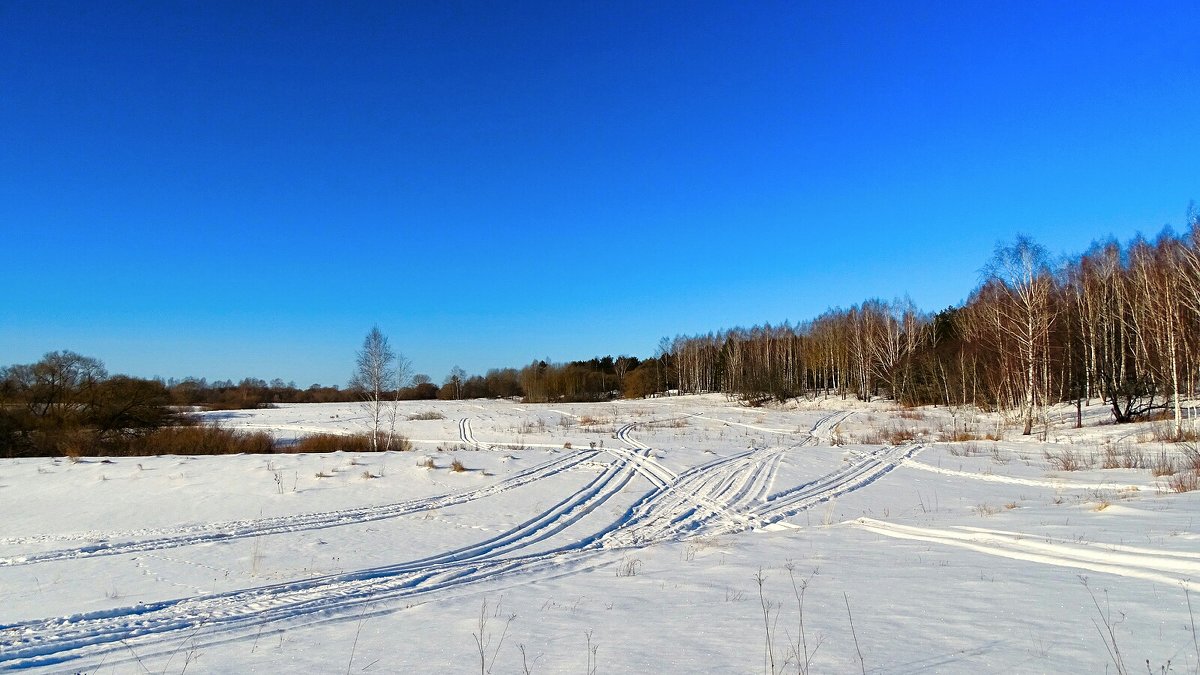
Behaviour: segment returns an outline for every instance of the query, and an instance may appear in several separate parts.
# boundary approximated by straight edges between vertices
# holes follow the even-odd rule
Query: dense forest
[[[538,360],[520,369],[500,368],[475,376],[455,367],[439,387],[429,377],[399,368],[385,395],[390,399],[520,398],[528,402],[589,401],[670,393],[721,392],[753,405],[799,397],[840,396],[866,400],[885,395],[905,405],[970,405],[1018,412],[1027,435],[1047,403],[1103,401],[1118,423],[1158,414],[1171,418],[1176,439],[1184,436],[1184,399],[1195,399],[1200,369],[1200,214],[1191,206],[1183,235],[1167,230],[1152,240],[1140,237],[1125,245],[1107,240],[1072,258],[1052,261],[1044,248],[1025,236],[997,246],[980,283],[962,305],[927,314],[907,300],[868,300],[847,309],[835,308],[801,324],[766,325],[661,339],[653,357],[607,356],[562,364]],[[279,380],[206,381],[194,378],[166,381],[109,375],[100,361],[67,351],[49,353],[38,363],[0,368],[0,455],[70,454],[81,446],[131,454],[155,431],[187,424],[186,410],[260,407],[281,403],[361,401],[363,388],[313,385],[305,390]]]
[[[800,325],[765,326],[676,338],[660,350],[669,360],[664,387],[688,392],[721,391],[752,401],[822,395],[855,396],[865,401],[883,394],[905,404],[971,405],[1020,411],[1025,433],[1029,433],[1039,408],[1048,403],[1102,399],[1120,423],[1158,411],[1168,411],[1177,437],[1183,434],[1182,399],[1195,397],[1200,353],[1200,217],[1190,208],[1188,230],[1182,237],[1166,230],[1152,241],[1139,237],[1124,247],[1114,241],[1097,243],[1081,256],[1054,263],[1043,248],[1023,236],[1011,244],[998,246],[981,283],[963,304],[928,316],[905,301],[869,300],[848,309],[835,309]]]

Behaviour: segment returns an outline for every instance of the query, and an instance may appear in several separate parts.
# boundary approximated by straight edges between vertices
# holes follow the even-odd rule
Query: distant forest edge
[[[1200,214],[1192,204],[1183,235],[1167,229],[1151,241],[1140,236],[1124,246],[1114,240],[1097,243],[1080,255],[1055,262],[1041,245],[1024,236],[997,246],[977,286],[962,305],[931,313],[921,311],[909,300],[868,300],[847,309],[835,308],[800,324],[765,325],[662,339],[653,357],[608,356],[566,363],[535,361],[522,368],[499,368],[473,376],[455,367],[439,387],[426,375],[407,376],[407,368],[399,367],[384,394],[389,400],[515,398],[530,402],[607,400],[616,397],[637,398],[667,392],[690,393],[721,392],[751,404],[819,396],[890,397],[904,405],[969,405],[1017,412],[1027,435],[1046,404],[1102,399],[1119,424],[1157,414],[1172,420],[1172,438],[1185,440],[1183,399],[1195,399],[1200,367]],[[109,375],[100,360],[65,351],[49,353],[38,363],[0,368],[0,456],[60,454],[147,454],[161,448],[145,440],[160,430],[187,426],[186,410],[252,408],[287,403],[359,401],[382,397],[378,389],[368,393],[356,378],[347,388],[313,385],[304,390],[278,380],[207,381],[193,378],[166,381]],[[270,440],[242,438],[250,449]]]

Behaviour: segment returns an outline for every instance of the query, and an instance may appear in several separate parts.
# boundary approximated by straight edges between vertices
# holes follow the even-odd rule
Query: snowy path
[[[849,522],[852,526],[889,537],[914,540],[967,549],[981,553],[1043,564],[1081,569],[1181,586],[1191,591],[1200,591],[1200,570],[1200,553],[1176,552],[1139,547],[1067,541],[1011,532],[961,527],[950,529],[942,529],[895,524],[867,518],[862,518]]]

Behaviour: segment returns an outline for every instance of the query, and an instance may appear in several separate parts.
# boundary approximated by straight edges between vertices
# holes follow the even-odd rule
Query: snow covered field
[[[716,395],[595,404],[523,405],[505,401],[407,402],[402,416],[401,432],[415,441],[413,452],[311,455],[0,460],[0,670],[103,673],[480,672],[509,673],[750,673],[773,672],[973,673],[1116,672],[1117,658],[1133,671],[1200,673],[1194,614],[1200,613],[1200,492],[1177,494],[1149,466],[1182,457],[1183,448],[1152,441],[1151,424],[1108,426],[1103,406],[1085,407],[1085,429],[1072,429],[1074,410],[1062,409],[1031,438],[1022,438],[995,414],[828,400],[751,410]],[[356,405],[287,405],[275,409],[210,413],[209,418],[231,427],[270,431],[281,438],[364,431],[363,414]],[[1144,468],[1101,468],[1112,463],[1141,464]],[[979,438],[950,443],[956,432]]]

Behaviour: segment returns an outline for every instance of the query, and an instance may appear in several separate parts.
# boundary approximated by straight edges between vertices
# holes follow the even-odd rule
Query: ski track
[[[90,658],[138,644],[146,654],[185,634],[204,630],[205,640],[233,639],[267,623],[303,619],[338,620],[359,607],[430,594],[520,574],[530,580],[572,568],[601,553],[707,534],[734,532],[765,525],[874,482],[921,447],[887,448],[848,459],[846,465],[815,481],[783,492],[768,493],[786,452],[812,444],[848,415],[834,414],[820,419],[800,446],[750,449],[676,474],[650,456],[650,448],[629,436],[634,425],[623,426],[617,437],[632,447],[606,450],[613,459],[589,483],[523,523],[486,540],[418,560],[278,584],[87,613],[0,625],[0,670],[55,665],[86,656]],[[652,487],[620,516],[598,530],[556,546],[549,540],[577,524],[626,488],[637,475],[649,480]],[[404,503],[393,508],[437,508],[452,500],[464,501],[492,494],[568,468],[600,453],[584,450],[536,467],[497,485],[463,494]],[[475,442],[468,422],[459,421],[463,442]],[[370,516],[380,509],[342,511]],[[177,538],[176,546],[204,540]],[[528,550],[549,542],[552,549]]]
[[[1191,579],[1200,578],[1200,558],[1194,554],[1108,544],[1094,544],[977,528],[939,529],[896,524],[866,518],[848,522],[851,526],[889,537],[928,542],[971,550],[981,553],[1019,560],[1104,573],[1181,586],[1191,591],[1200,592],[1200,583]]]
[[[208,524],[165,531],[161,530],[123,533],[112,535],[125,537],[150,536],[154,538],[131,541],[113,542],[102,541],[84,546],[0,558],[0,567],[23,565],[107,555],[118,555],[209,543],[223,542],[243,538],[344,526],[400,517],[462,504],[510,490],[573,468],[597,455],[599,451],[581,449],[530,468],[491,485],[459,493],[450,493],[385,505],[317,513]]]
[[[203,626],[220,626],[231,629],[340,609],[491,579],[495,575],[528,568],[568,553],[595,553],[603,548],[595,543],[599,534],[547,552],[502,557],[546,540],[579,521],[624,489],[635,474],[630,461],[620,460],[610,464],[588,484],[531,519],[495,537],[455,550],[401,564],[254,588],[70,616],[0,626],[0,668],[19,668],[55,664],[71,658],[71,652],[93,645],[117,650],[136,638],[156,638]]]
[[[573,467],[599,454],[598,450],[580,449],[521,472],[494,485],[461,493],[446,494],[386,505],[273,518],[212,523],[192,527],[100,533],[94,532],[65,536],[0,538],[0,543],[19,545],[36,541],[72,539],[91,541],[88,545],[37,553],[0,557],[0,567],[23,565],[96,556],[124,554],[267,535],[356,524],[399,517],[465,503],[523,485]],[[458,421],[459,440],[478,449],[485,448],[474,436],[468,417]],[[108,542],[109,539],[132,539],[150,537],[139,541]]]
[[[841,468],[814,481],[767,496],[767,503],[754,509],[753,515],[762,519],[766,525],[790,517],[814,506],[871,484],[899,466],[918,452],[924,446],[916,444],[904,446],[885,447],[871,453],[857,456]]]
[[[474,437],[471,425],[470,418],[462,418],[458,423],[460,438],[462,442],[471,446],[477,449],[483,449],[484,446],[477,441]]]
[[[1085,482],[1054,478],[1042,479],[1021,478],[994,474],[987,474],[948,469],[913,460],[908,460],[904,463],[905,467],[933,473],[982,481],[1037,487],[1044,487],[1058,489],[1097,490],[1155,490],[1157,486],[1142,484],[1101,482]]]

